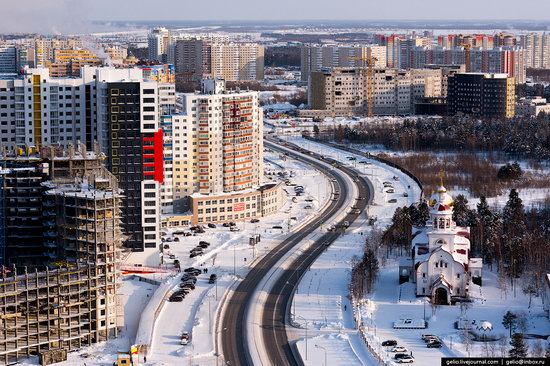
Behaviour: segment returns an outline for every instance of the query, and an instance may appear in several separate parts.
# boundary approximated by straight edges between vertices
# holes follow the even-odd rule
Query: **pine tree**
[[[526,227],[525,212],[523,204],[516,189],[512,189],[510,193],[509,198],[503,210],[503,233],[502,237],[504,241],[504,248],[503,258],[507,261],[508,267],[508,275],[511,277],[518,277],[522,272],[525,266],[525,240]]]
[[[468,226],[468,218],[469,214],[468,201],[464,195],[460,194],[455,198],[453,208],[453,214],[452,219],[456,222],[457,226]]]
[[[516,326],[517,322],[517,316],[513,313],[511,311],[507,311],[503,317],[503,321],[502,322],[503,326],[507,329],[509,329],[510,335],[510,337],[512,337],[512,333],[514,330]]]
[[[512,358],[518,358],[527,357],[528,353],[528,348],[524,341],[524,338],[522,333],[515,333],[512,338],[510,344],[512,347],[509,351],[509,356]]]

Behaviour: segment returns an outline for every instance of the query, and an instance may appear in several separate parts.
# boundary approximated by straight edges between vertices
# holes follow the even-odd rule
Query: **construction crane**
[[[373,117],[373,105],[374,83],[374,67],[378,59],[371,56],[366,57],[350,57],[350,61],[351,60],[363,61],[367,69],[367,117]]]
[[[462,47],[464,47],[465,56],[464,58],[465,66],[465,70],[466,72],[470,72],[471,70],[471,45],[469,44],[461,44]]]

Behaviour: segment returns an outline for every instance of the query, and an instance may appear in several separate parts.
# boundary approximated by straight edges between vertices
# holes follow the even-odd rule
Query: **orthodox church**
[[[453,211],[453,200],[441,183],[428,203],[430,210],[430,218],[425,228],[413,228],[413,237],[411,245],[411,257],[400,262],[400,282],[410,281],[416,284],[416,295],[431,297],[433,304],[451,305],[453,298],[467,298],[470,283],[475,283],[481,285],[482,269],[482,258],[470,258],[470,227],[458,227],[452,219]]]

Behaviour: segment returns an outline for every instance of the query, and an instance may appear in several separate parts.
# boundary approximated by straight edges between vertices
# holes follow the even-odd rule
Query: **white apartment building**
[[[148,42],[148,56],[149,60],[163,62],[168,62],[168,55],[170,52],[171,39],[171,35],[169,30],[163,27],[159,27],[152,29],[147,38]]]

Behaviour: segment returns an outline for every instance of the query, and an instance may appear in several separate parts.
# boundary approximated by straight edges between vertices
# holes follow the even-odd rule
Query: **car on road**
[[[403,197],[408,197],[409,196],[407,192],[404,192],[403,195]]]
[[[391,349],[391,352],[397,352],[404,353],[409,351],[405,348],[406,347],[401,346],[396,346]]]
[[[211,284],[215,283],[217,279],[217,275],[215,274],[211,274],[209,278],[209,284]]]
[[[170,249],[170,246],[166,244],[162,246],[164,247],[162,248],[166,249]]]
[[[389,189],[385,191],[387,192],[385,193],[394,193],[395,192],[394,189]]]
[[[429,338],[437,338],[437,336],[430,334],[422,334],[421,337],[422,340],[426,342],[427,342]]]
[[[307,205],[303,208],[306,209],[313,209],[313,206],[309,205]]]
[[[235,232],[240,231],[240,229],[236,226],[231,226],[230,229],[230,231]]]
[[[209,245],[209,243],[199,243],[197,247],[199,248],[206,249]]]
[[[346,219],[342,225],[342,227],[347,228],[350,226],[349,220],[348,222]]]
[[[278,225],[274,225],[276,226],[272,226],[272,229],[277,229],[282,230],[283,229],[282,226]]]
[[[397,346],[397,341],[395,340],[386,340],[382,342],[382,346]]]
[[[428,342],[427,347],[428,348],[440,348],[442,347],[442,343],[439,341],[431,341],[433,342]]]
[[[391,199],[387,201],[389,202],[387,203],[397,203],[397,199]]]
[[[330,246],[331,242],[330,244],[330,241],[326,241],[322,244],[326,247]]]
[[[250,223],[257,223],[261,220],[257,219],[252,219],[251,218]]]
[[[187,332],[183,332],[180,337],[180,345],[187,345],[189,343],[190,337],[189,333]]]
[[[208,223],[208,227],[211,228],[216,228],[216,225],[212,223]]]
[[[177,257],[173,254],[169,254],[169,259],[174,259]]]
[[[397,176],[393,176],[393,180],[398,181],[399,181],[399,177]]]

